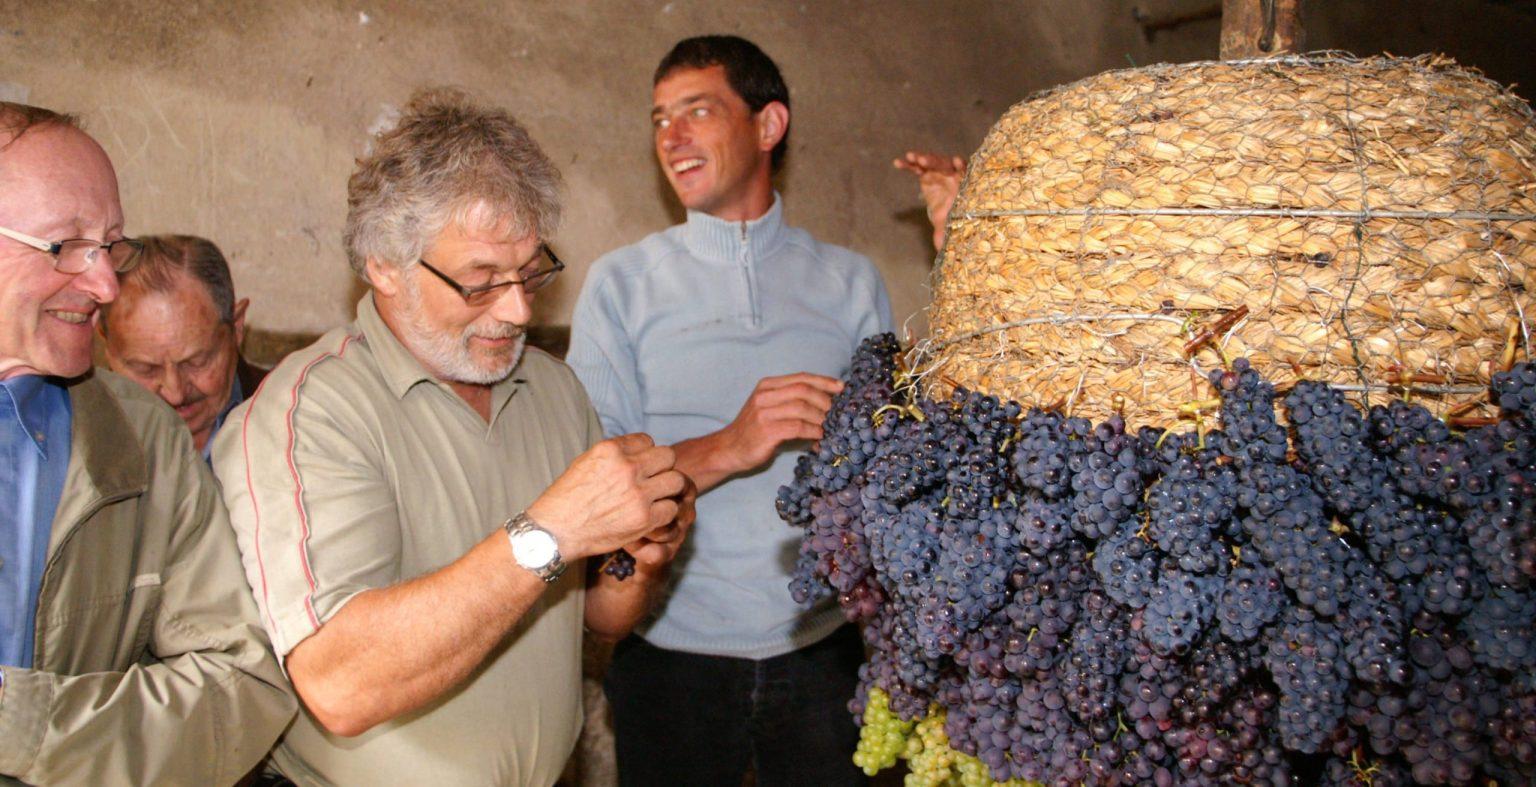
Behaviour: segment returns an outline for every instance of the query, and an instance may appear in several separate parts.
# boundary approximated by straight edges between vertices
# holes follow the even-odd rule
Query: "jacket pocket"
[[[154,657],[149,648],[164,592],[158,572],[134,576],[130,582],[120,582],[118,591],[54,604],[54,609],[41,627],[40,636],[45,643],[39,667],[64,674],[81,674],[98,671],[121,671],[133,665],[153,661]]]
[[[133,580],[128,591],[124,613],[124,634],[132,634],[123,638],[122,643],[130,647],[129,651],[118,654],[118,658],[131,663],[147,663],[157,660],[149,647],[163,595],[163,590],[160,573],[156,572],[137,575]]]

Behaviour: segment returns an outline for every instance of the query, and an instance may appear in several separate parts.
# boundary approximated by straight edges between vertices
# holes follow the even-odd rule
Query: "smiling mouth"
[[[93,312],[84,312],[57,310],[47,310],[49,314],[67,323],[79,325],[89,322],[92,316]]]
[[[672,164],[672,169],[675,174],[682,174],[693,170],[703,166],[705,162],[703,158],[691,158],[678,161]]]

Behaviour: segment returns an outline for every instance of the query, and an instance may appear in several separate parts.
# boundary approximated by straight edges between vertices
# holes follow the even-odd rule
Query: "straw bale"
[[[1182,403],[1211,396],[1203,372],[1243,354],[1281,386],[1306,377],[1348,386],[1369,403],[1409,394],[1439,412],[1480,398],[1513,333],[1518,357],[1529,357],[1536,298],[1536,118],[1527,104],[1498,85],[1439,57],[1356,59],[1336,52],[1267,60],[1169,65],[1109,72],[1032,97],[1007,110],[974,156],[951,218],[934,285],[929,337],[914,352],[914,367],[931,389],[961,385],[1042,406],[1070,404],[1074,413],[1101,419],[1120,401],[1132,422],[1168,425]],[[1241,307],[1247,315],[1186,358],[1186,344]],[[1427,381],[1405,389],[1398,381],[1414,374]]]

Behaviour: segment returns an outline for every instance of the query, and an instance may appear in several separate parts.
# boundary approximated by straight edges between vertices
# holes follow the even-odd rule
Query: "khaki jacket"
[[[99,372],[71,386],[72,446],[64,489],[53,524],[37,614],[34,669],[6,668],[0,702],[0,782],[106,785],[227,785],[235,782],[263,757],[295,714],[295,700],[272,654],[243,574],[234,538],[213,477],[194,450],[186,427],[164,403],[125,379]]]

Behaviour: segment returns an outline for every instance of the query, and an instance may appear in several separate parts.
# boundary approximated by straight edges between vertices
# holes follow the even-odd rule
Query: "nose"
[[[118,275],[103,252],[98,259],[74,277],[73,286],[88,295],[95,302],[99,304],[112,302],[118,297],[119,291]]]
[[[669,152],[689,142],[689,135],[686,117],[680,116],[671,120],[660,132],[660,143],[663,150]]]
[[[532,314],[531,309],[532,295],[525,291],[522,284],[514,284],[492,305],[491,314],[497,320],[521,326],[526,326],[530,323]]]
[[[186,403],[189,398],[185,379],[178,369],[176,363],[168,364],[168,369],[161,376],[159,388],[159,394],[161,398],[173,407],[178,407]]]

